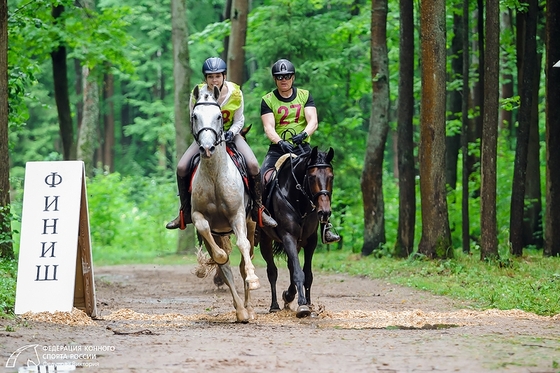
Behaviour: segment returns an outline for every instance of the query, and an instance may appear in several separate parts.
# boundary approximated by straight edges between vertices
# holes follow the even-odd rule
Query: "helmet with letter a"
[[[203,62],[202,71],[203,74],[206,78],[206,74],[221,73],[225,75],[227,71],[227,65],[225,61],[218,57],[211,57],[207,59],[206,59],[204,63]]]
[[[274,63],[271,70],[273,76],[282,75],[295,74],[296,72],[295,67],[293,63],[286,59],[280,59]]]

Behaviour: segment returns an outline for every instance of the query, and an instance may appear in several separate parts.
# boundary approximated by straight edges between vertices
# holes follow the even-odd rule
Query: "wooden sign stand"
[[[16,292],[15,313],[20,314],[28,312],[71,312],[73,307],[83,310],[91,317],[97,316],[87,197],[84,165],[82,161],[60,161],[58,162],[27,162],[26,168]]]

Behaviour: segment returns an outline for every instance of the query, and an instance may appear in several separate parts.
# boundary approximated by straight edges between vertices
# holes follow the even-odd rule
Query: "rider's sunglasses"
[[[293,74],[283,74],[281,75],[275,75],[275,79],[278,80],[290,80],[292,78]]]

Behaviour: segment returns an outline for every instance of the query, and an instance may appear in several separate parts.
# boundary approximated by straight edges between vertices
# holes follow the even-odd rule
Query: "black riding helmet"
[[[225,74],[227,70],[227,66],[225,62],[221,58],[217,57],[213,57],[206,59],[202,67],[202,72],[205,77],[208,74],[217,73],[221,73]]]
[[[289,60],[285,59],[281,59],[274,63],[272,67],[272,74],[273,76],[277,75],[288,74],[295,74],[295,67]]]

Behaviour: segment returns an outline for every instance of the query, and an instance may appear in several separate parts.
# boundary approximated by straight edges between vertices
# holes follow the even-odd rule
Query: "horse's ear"
[[[314,146],[316,147],[313,147],[310,155],[311,159],[316,159],[318,152],[318,146]]]
[[[195,101],[198,101],[199,95],[199,87],[200,86],[196,85],[192,93],[193,98],[194,96]]]
[[[331,162],[334,157],[334,149],[331,147],[330,147],[327,153],[326,162],[329,163]]]
[[[220,95],[220,91],[217,86],[214,86],[213,92],[214,98],[217,101]]]

